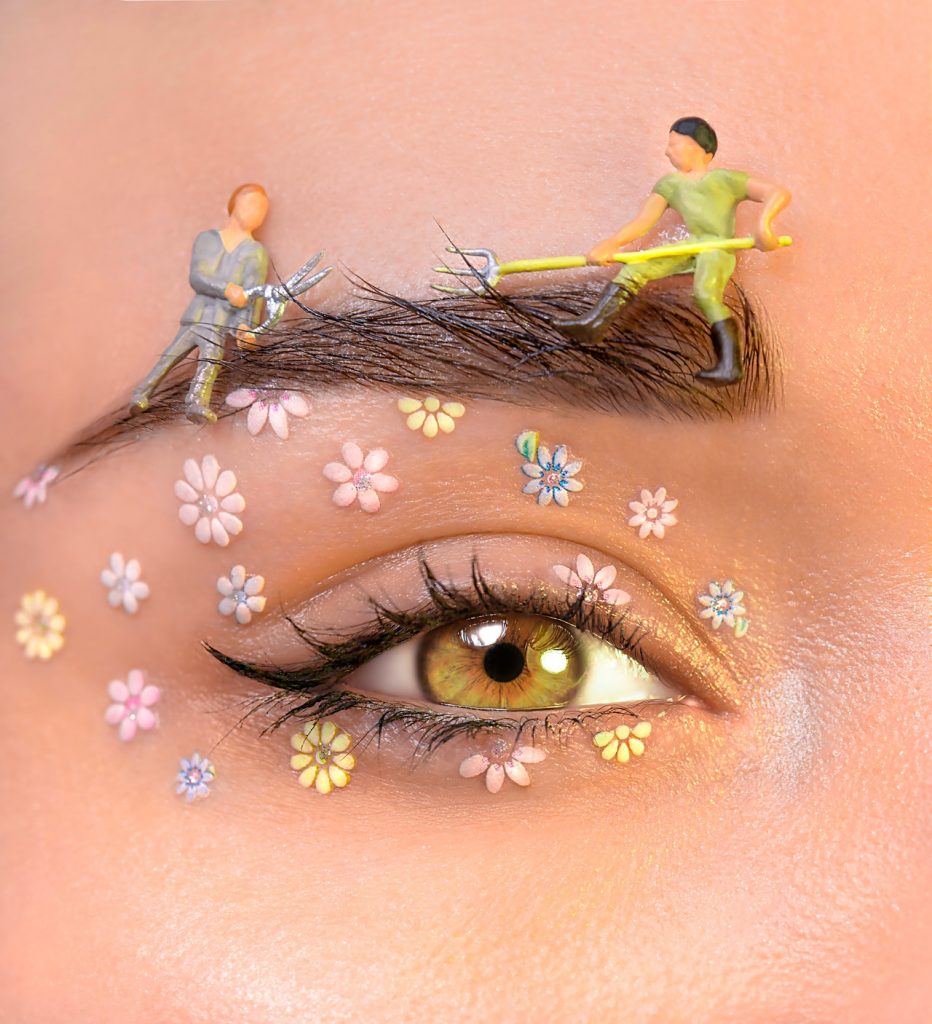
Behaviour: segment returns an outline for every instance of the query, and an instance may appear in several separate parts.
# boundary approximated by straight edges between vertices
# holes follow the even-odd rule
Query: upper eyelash
[[[556,734],[568,726],[585,726],[588,720],[614,711],[634,713],[632,705],[605,706],[598,711],[537,718],[483,718],[471,713],[456,714],[427,710],[405,703],[385,701],[334,688],[338,681],[374,657],[407,640],[459,618],[488,614],[520,613],[552,617],[604,639],[651,669],[641,645],[648,631],[639,623],[632,623],[628,608],[616,609],[588,601],[583,591],[570,598],[556,595],[542,586],[529,594],[508,593],[495,588],[483,575],[476,556],[472,558],[469,588],[460,589],[439,579],[421,554],[418,565],[428,598],[409,610],[393,608],[370,596],[373,620],[338,641],[321,639],[290,617],[285,617],[302,641],[319,656],[314,663],[290,667],[253,663],[226,654],[205,641],[202,645],[215,659],[245,678],[254,679],[276,688],[276,693],[254,697],[241,723],[260,710],[287,702],[294,696],[305,696],[264,729],[266,733],[310,711],[317,718],[355,708],[381,712],[377,721],[363,739],[374,735],[379,742],[386,727],[399,721],[417,742],[414,754],[429,754],[453,738],[464,735],[473,736],[491,731],[513,732],[515,744],[526,732]]]

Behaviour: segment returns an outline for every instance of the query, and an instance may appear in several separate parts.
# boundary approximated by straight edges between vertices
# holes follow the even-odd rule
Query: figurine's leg
[[[553,320],[554,327],[576,340],[590,344],[598,344],[609,330],[613,320],[624,304],[628,301],[649,281],[679,273],[690,268],[692,257],[665,257],[639,263],[624,265],[615,278],[606,285],[595,305],[589,310],[575,318]]]
[[[149,373],[133,392],[131,399],[130,413],[148,410],[152,393],[167,373],[188,355],[198,344],[198,337],[189,325],[182,325],[175,337]]]
[[[694,293],[697,303],[711,326],[711,339],[716,358],[716,364],[708,369],[698,372],[695,377],[711,384],[722,386],[737,382],[743,375],[743,364],[738,325],[723,300],[724,292],[736,264],[736,257],[730,252],[719,250],[697,256],[694,280]]]
[[[195,422],[202,421],[215,422],[217,418],[210,408],[210,404],[213,385],[218,375],[224,355],[224,345],[215,340],[202,337],[198,339],[200,350],[197,370],[191,382],[186,399],[186,417]]]

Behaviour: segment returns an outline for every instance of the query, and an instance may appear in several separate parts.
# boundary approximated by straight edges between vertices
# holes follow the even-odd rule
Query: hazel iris
[[[439,703],[467,707],[505,710],[565,707],[580,686],[587,668],[576,632],[557,620],[543,616],[510,615],[469,619],[438,628],[425,636],[420,650],[419,667],[420,684],[425,696]]]

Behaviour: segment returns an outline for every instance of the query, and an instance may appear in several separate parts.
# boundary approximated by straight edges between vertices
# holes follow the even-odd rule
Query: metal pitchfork
[[[434,267],[434,272],[472,278],[477,281],[479,288],[458,288],[435,284],[430,286],[437,291],[459,296],[474,295],[492,290],[505,275],[576,268],[589,265],[585,255],[521,259],[500,263],[495,253],[487,248],[460,248],[451,244],[446,251],[465,257],[472,257],[485,260],[485,265],[456,268],[441,266]],[[693,255],[712,250],[736,250],[753,248],[756,242],[751,236],[708,241],[691,241],[670,244],[629,252],[618,252],[612,255],[611,260],[620,263],[634,264],[662,257]],[[780,247],[792,245],[792,237],[784,235],[778,238]]]
[[[264,299],[266,304],[266,319],[258,326],[250,330],[253,335],[264,333],[276,325],[281,318],[289,301],[305,292],[318,283],[332,271],[333,267],[326,267],[308,279],[307,276],[320,260],[323,254],[322,250],[314,255],[286,280],[278,285],[257,285],[244,290],[247,299],[252,300],[260,297]]]

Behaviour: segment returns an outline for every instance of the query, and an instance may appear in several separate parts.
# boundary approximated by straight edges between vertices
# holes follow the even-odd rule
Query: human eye
[[[355,775],[372,766],[429,765],[418,777],[432,781],[457,779],[469,758],[505,763],[518,751],[541,760],[583,762],[594,768],[636,762],[664,736],[689,729],[689,721],[720,716],[734,707],[733,681],[681,609],[639,573],[597,550],[542,537],[473,536],[430,543],[372,560],[327,580],[323,589],[250,641],[250,652],[261,648],[265,657],[257,659],[208,645],[215,657],[230,669],[268,687],[253,699],[251,713],[266,719],[267,731],[315,730],[328,721],[351,738]]]

